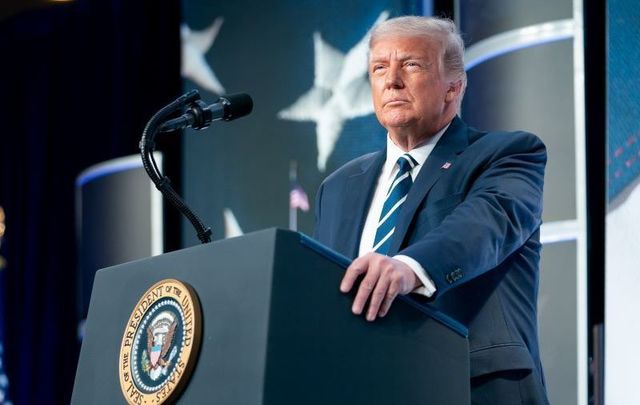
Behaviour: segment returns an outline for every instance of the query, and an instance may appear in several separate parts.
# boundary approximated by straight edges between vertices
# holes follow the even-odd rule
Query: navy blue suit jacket
[[[533,134],[522,132],[481,132],[467,126],[460,118],[456,117],[433,150],[416,178],[400,213],[389,255],[402,254],[414,258],[425,268],[437,287],[437,292],[427,303],[466,325],[469,330],[471,377],[504,370],[525,369],[535,370],[542,376],[537,339],[537,300],[540,250],[539,231],[541,223],[543,180],[546,157],[545,145]],[[323,182],[317,194],[315,239],[352,259],[357,256],[361,233],[377,179],[386,157],[385,150],[357,158],[340,168]]]

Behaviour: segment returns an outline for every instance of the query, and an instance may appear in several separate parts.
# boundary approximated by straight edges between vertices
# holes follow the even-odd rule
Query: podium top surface
[[[440,311],[426,304],[422,304],[411,298],[411,295],[399,296],[398,299],[403,300],[418,310],[426,314],[432,318],[453,330],[464,337],[468,337],[468,329],[461,323]],[[329,260],[337,264],[346,269],[352,261],[339,253],[321,244],[308,236],[301,233],[273,228],[280,232],[286,232],[295,234],[299,236],[301,244],[315,251]]]

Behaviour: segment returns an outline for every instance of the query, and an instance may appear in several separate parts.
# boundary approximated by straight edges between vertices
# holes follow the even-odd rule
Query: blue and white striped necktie
[[[401,208],[413,183],[411,176],[412,169],[417,165],[417,161],[407,153],[398,158],[397,164],[400,168],[386,196],[377,227],[374,243],[373,251],[382,254],[387,254],[390,247],[398,216]]]

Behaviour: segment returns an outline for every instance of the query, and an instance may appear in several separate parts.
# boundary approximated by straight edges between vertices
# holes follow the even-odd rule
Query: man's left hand
[[[374,321],[377,316],[384,317],[387,313],[392,303],[398,294],[404,295],[409,293],[422,284],[409,266],[401,261],[381,254],[371,252],[355,259],[347,269],[340,285],[340,290],[344,293],[349,292],[360,275],[364,275],[352,306],[352,312],[357,315],[361,314],[369,297],[370,301],[366,316],[367,321]]]

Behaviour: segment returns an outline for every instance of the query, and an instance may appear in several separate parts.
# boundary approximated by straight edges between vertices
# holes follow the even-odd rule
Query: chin
[[[403,128],[411,126],[415,121],[416,120],[406,118],[394,117],[395,118],[385,120],[385,124],[384,127],[387,128]]]

